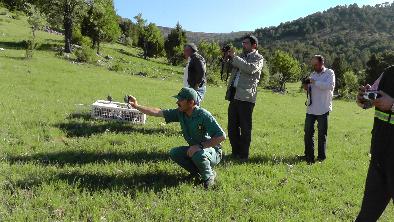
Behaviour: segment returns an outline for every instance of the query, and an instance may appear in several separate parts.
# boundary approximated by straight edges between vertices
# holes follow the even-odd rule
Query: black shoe
[[[204,185],[203,183],[205,189],[208,189],[212,187],[212,185],[213,187],[215,183],[216,173],[217,172],[213,171],[213,175],[211,177],[204,181]]]
[[[299,159],[308,163],[308,164],[312,164],[315,163],[314,157],[310,157],[305,155],[303,156],[298,156]]]
[[[317,161],[320,162],[322,162],[326,160],[326,157],[317,157]]]
[[[235,154],[231,154],[226,157],[229,159],[235,160],[240,158],[239,155]]]

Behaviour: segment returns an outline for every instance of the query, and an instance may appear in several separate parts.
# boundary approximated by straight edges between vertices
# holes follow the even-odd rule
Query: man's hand
[[[375,106],[376,107],[383,111],[390,111],[392,106],[393,106],[394,102],[394,98],[393,98],[384,92],[383,91],[379,91],[379,93],[382,97],[379,98],[373,101],[373,103]]]
[[[366,91],[368,91],[371,87],[371,86],[367,84],[366,86],[361,86],[359,87],[359,91],[357,97],[357,103],[363,104],[367,101],[362,97],[365,95]]]
[[[199,145],[193,145],[192,147],[191,145],[187,151],[187,156],[191,158],[195,153],[201,150],[202,150]]]
[[[134,108],[136,108],[138,106],[138,102],[137,102],[136,98],[130,95],[128,97],[128,103]]]

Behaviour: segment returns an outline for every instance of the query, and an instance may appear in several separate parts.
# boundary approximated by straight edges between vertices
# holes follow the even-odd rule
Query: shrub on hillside
[[[359,84],[358,83],[358,79],[354,72],[352,71],[348,71],[343,74],[343,86],[340,90],[339,88],[339,93],[342,98],[349,99],[354,99],[358,91]]]
[[[33,57],[34,51],[38,46],[38,44],[33,38],[25,41],[23,41],[23,43],[24,45],[26,50],[25,57],[27,59],[29,59]]]
[[[72,41],[71,39],[72,44],[80,45],[81,47],[83,39],[83,35],[81,33],[80,29],[76,28],[74,28],[73,30],[72,37]]]
[[[75,51],[75,56],[77,57],[77,61],[80,62],[93,63],[97,60],[97,56],[94,49],[92,47],[91,40],[87,37],[82,37],[81,43],[81,47],[76,50]]]

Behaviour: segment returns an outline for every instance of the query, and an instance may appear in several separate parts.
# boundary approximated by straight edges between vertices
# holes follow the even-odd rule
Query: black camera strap
[[[310,85],[308,85],[307,96],[307,101],[305,103],[306,106],[311,106],[312,104],[312,89]]]

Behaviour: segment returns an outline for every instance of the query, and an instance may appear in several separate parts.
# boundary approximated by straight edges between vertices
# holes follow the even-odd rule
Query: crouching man
[[[183,136],[188,145],[174,148],[170,151],[170,158],[190,173],[190,177],[202,178],[204,187],[208,188],[215,184],[216,173],[212,168],[222,160],[222,151],[220,143],[224,141],[226,137],[224,132],[216,120],[208,111],[197,106],[198,94],[193,88],[182,88],[176,97],[178,109],[163,109],[147,107],[139,105],[135,97],[129,95],[129,104],[134,108],[149,116],[162,117],[165,119],[166,123],[179,122],[181,127]]]

